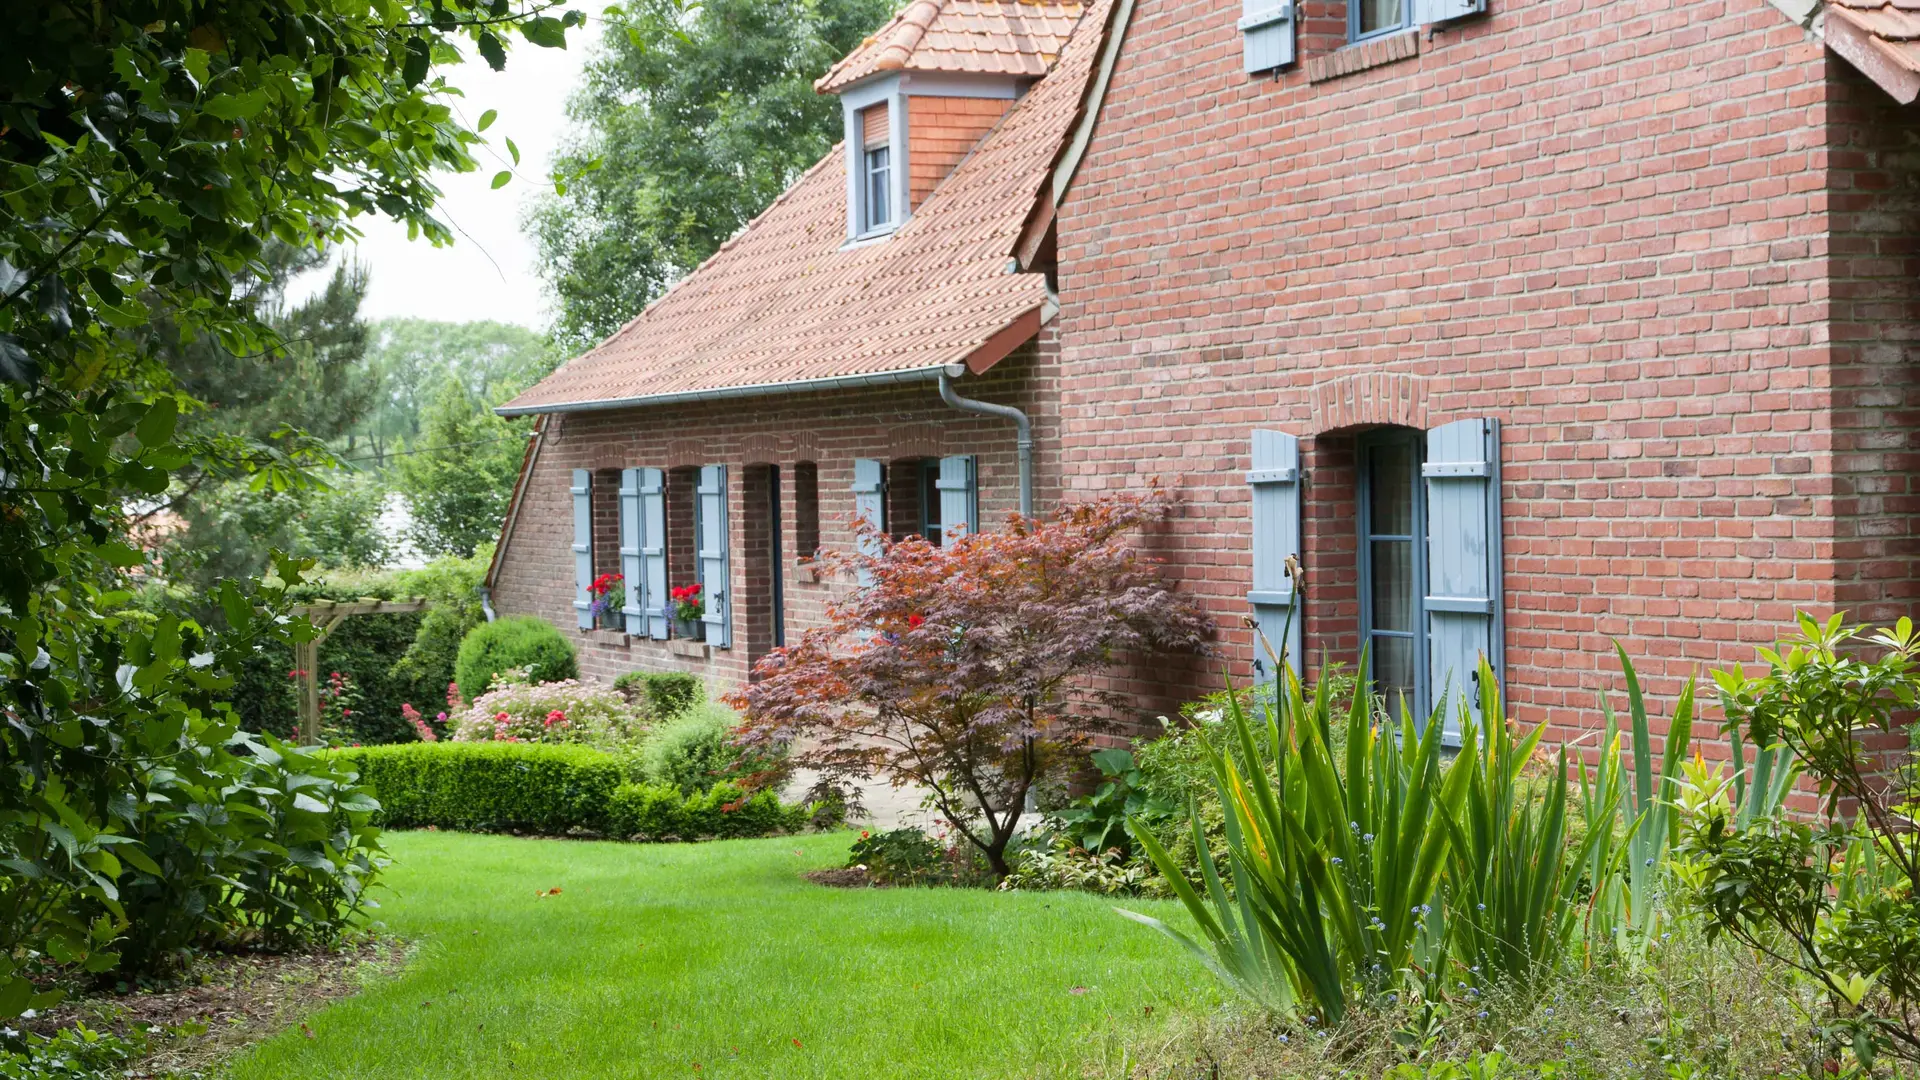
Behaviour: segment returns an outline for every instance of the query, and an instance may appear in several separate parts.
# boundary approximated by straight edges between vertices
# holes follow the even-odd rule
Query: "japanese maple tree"
[[[756,664],[757,681],[729,699],[747,715],[740,736],[747,744],[785,742],[794,746],[792,764],[818,772],[819,792],[846,792],[850,782],[875,776],[928,788],[931,803],[1002,877],[1008,872],[1005,851],[1035,781],[1066,765],[1120,701],[1091,678],[1122,656],[1208,652],[1211,623],[1194,602],[1175,592],[1158,562],[1135,549],[1128,536],[1167,510],[1158,490],[1064,506],[1044,520],[1011,516],[1004,530],[962,536],[939,548],[917,535],[896,541],[867,534],[867,554],[827,553],[821,559],[837,569],[858,572],[865,583],[828,609],[826,622]]]

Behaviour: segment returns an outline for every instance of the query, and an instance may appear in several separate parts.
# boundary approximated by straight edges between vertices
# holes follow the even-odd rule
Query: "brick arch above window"
[[[1318,434],[1342,429],[1378,425],[1392,425],[1425,430],[1428,426],[1429,387],[1427,378],[1403,373],[1368,372],[1345,376],[1318,383],[1311,390],[1312,412],[1309,434]]]
[[[665,468],[680,468],[708,464],[724,459],[716,455],[712,441],[695,438],[678,438],[667,442]]]
[[[944,444],[944,431],[939,425],[922,423],[904,425],[891,429],[889,443],[890,457],[898,459],[942,456]]]
[[[785,440],[771,433],[752,433],[741,439],[739,450],[739,459],[744,465],[780,463],[787,455],[782,445]]]
[[[784,453],[789,461],[817,461],[820,456],[819,442],[813,431],[801,431],[784,436]]]
[[[631,460],[632,452],[630,447],[618,441],[597,441],[578,448],[579,463],[581,467],[599,471],[619,469],[634,464]]]

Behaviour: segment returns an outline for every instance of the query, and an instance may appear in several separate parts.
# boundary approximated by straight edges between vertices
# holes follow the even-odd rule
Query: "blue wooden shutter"
[[[574,535],[572,547],[576,573],[576,596],[574,602],[578,626],[584,629],[592,628],[594,620],[589,589],[593,579],[593,548],[591,473],[584,469],[574,469],[572,473],[571,493],[573,505]]]
[[[729,577],[727,468],[723,465],[701,466],[697,491],[697,560],[705,607],[702,619],[706,626],[706,641],[717,648],[730,648],[730,586]]]
[[[857,540],[856,549],[860,554],[872,557],[880,554],[881,546],[878,533],[885,528],[884,502],[884,470],[881,461],[869,459],[855,459],[853,490],[857,520],[867,524],[875,532]],[[861,584],[868,584],[872,576],[863,569],[857,575]]]
[[[1413,0],[1412,24],[1416,26],[1445,22],[1486,11],[1486,0]]]
[[[643,564],[644,522],[641,503],[639,468],[622,469],[619,493],[620,552],[625,598],[623,610],[625,632],[631,635],[645,636],[645,621],[646,583]]]
[[[1285,560],[1301,551],[1302,488],[1300,480],[1298,440],[1294,435],[1272,430],[1252,431],[1251,468],[1246,477],[1251,492],[1252,588],[1247,597],[1261,631],[1275,651],[1284,650],[1288,663],[1297,674],[1302,670],[1303,612],[1295,606],[1297,593],[1285,572]],[[1257,640],[1254,645],[1255,667],[1265,677],[1275,677],[1265,649]]]
[[[939,490],[941,535],[943,547],[961,535],[978,531],[975,457],[969,455],[945,457],[940,459],[937,486]]]
[[[1266,72],[1291,65],[1296,60],[1296,11],[1294,0],[1242,0],[1242,18],[1237,22],[1243,36],[1243,52],[1244,70],[1248,73]]]
[[[1447,424],[1427,432],[1427,454],[1423,469],[1427,498],[1428,585],[1423,604],[1429,635],[1429,683],[1436,705],[1444,705],[1448,734],[1457,734],[1458,710],[1462,694],[1477,719],[1479,712],[1478,662],[1484,654],[1497,675],[1503,675],[1499,439],[1497,419],[1470,419]]]
[[[633,629],[630,621],[629,632],[660,640],[668,638],[668,617],[669,595],[666,548],[665,473],[659,468],[636,468],[638,495],[638,542],[644,591],[642,610],[644,617],[644,631]]]

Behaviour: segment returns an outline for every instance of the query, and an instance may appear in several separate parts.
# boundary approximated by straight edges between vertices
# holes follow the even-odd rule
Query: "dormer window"
[[[862,173],[861,233],[871,233],[893,225],[893,169],[891,148],[889,107],[886,102],[869,107],[861,112],[862,151],[860,157]]]

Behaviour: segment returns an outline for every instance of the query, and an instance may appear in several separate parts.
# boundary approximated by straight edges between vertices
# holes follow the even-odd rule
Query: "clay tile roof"
[[[536,413],[725,389],[910,371],[966,362],[1003,331],[1037,312],[1047,297],[1044,275],[1009,272],[1012,252],[1079,104],[1099,47],[1109,0],[1093,0],[1082,32],[1066,45],[1056,69],[1022,97],[891,238],[846,247],[844,153],[837,146],[718,252],[614,335],[500,408],[505,413]]]
[[[1005,74],[1038,78],[1056,61],[1087,5],[1079,0],[911,0],[885,26],[837,64],[814,85],[819,92],[831,93],[876,74],[898,71]]]
[[[1824,36],[1830,45],[1901,101],[1910,103],[1920,91],[1920,0],[1830,0],[1825,6],[1826,23]]]

